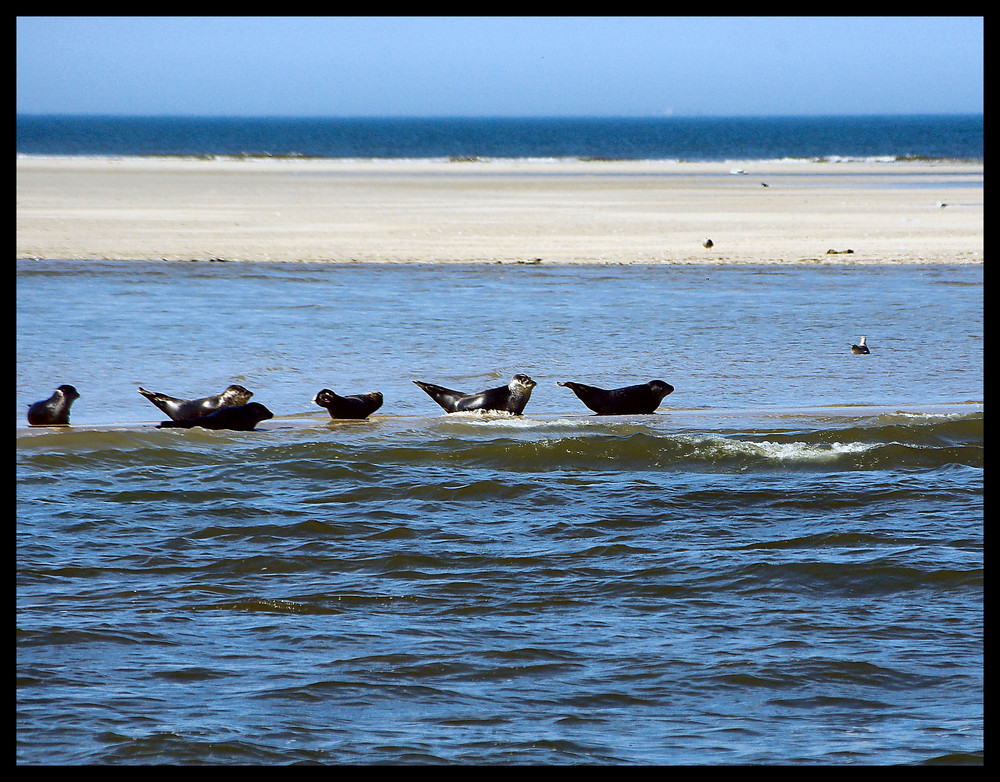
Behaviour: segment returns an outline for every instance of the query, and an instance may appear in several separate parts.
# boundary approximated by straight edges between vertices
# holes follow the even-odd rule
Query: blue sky
[[[801,18],[767,17],[330,17],[142,17],[92,18],[17,18],[17,113],[244,116],[710,116],[950,113],[983,113],[983,17]]]

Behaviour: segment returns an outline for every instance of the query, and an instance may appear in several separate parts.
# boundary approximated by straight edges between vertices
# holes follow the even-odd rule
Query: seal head
[[[80,396],[73,385],[60,385],[48,399],[36,402],[29,406],[27,416],[28,424],[34,426],[57,425],[68,425],[71,404]]]

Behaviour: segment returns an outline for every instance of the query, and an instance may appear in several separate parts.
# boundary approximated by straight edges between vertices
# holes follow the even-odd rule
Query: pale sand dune
[[[878,163],[602,161],[433,161],[30,157],[17,159],[17,257],[62,259],[437,262],[652,263],[982,263],[984,247],[982,164],[910,162]],[[828,256],[829,249],[854,253]]]

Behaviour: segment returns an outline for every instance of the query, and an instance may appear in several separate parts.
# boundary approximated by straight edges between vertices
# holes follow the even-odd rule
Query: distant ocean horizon
[[[954,115],[750,117],[464,118],[421,118],[235,117],[18,115],[16,119],[17,156],[133,156],[331,158],[370,159],[535,159],[719,161],[793,159],[825,161],[852,160],[886,162],[913,160],[983,162],[984,114]]]

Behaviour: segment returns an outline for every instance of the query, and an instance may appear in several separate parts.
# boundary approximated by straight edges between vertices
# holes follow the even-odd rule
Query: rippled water
[[[983,762],[983,292],[981,267],[734,267],[354,266],[21,262],[17,292],[17,758],[19,763],[394,763],[850,763]],[[184,397],[213,393],[239,381],[276,414],[252,433],[154,429],[159,412],[135,391],[138,385]],[[474,390],[503,383],[518,370],[539,381],[523,417],[442,413],[411,378]],[[597,418],[556,379],[611,386],[656,378],[676,386],[655,416]],[[334,422],[309,400],[323,386],[345,393],[381,389],[386,404],[367,422]],[[26,428],[25,407],[66,381],[80,390],[69,428]],[[848,346],[866,333],[873,354],[854,357]]]

